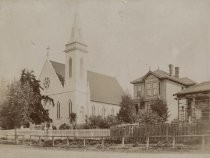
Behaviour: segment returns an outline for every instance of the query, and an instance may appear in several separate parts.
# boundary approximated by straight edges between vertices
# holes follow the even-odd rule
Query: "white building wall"
[[[106,117],[112,114],[112,110],[114,110],[114,114],[115,116],[119,113],[120,107],[119,105],[115,105],[111,104],[103,103],[92,101],[90,101],[89,110],[89,116],[92,116],[92,107],[95,106],[95,116],[99,115],[102,116],[103,116],[102,109],[104,108],[106,112],[105,113],[105,117]]]
[[[58,128],[61,124],[65,123],[69,124],[69,102],[71,99],[72,105],[72,112],[75,113],[76,113],[77,109],[74,105],[73,103],[75,102],[74,99],[73,93],[71,92],[62,92],[64,93],[60,93],[51,95],[48,96],[51,97],[54,101],[54,107],[52,104],[45,108],[49,110],[49,116],[53,121],[53,125],[57,127]],[[58,111],[57,107],[58,101],[60,104],[60,118],[57,118],[57,111]]]
[[[74,84],[78,84],[76,86],[69,84],[65,84],[65,87],[62,86],[60,81],[53,67],[49,61],[46,61],[45,65],[44,65],[41,73],[39,79],[41,81],[41,85],[44,89],[44,90],[41,91],[42,95],[46,95],[53,99],[54,101],[54,105],[49,103],[48,103],[43,107],[49,111],[49,116],[53,121],[53,125],[57,127],[58,128],[61,124],[65,123],[69,124],[70,123],[69,116],[69,101],[73,102],[72,103],[72,112],[77,114],[77,118],[76,120],[77,124],[85,123],[85,120],[86,116],[91,116],[92,114],[92,107],[94,104],[95,108],[95,115],[103,115],[102,110],[104,107],[105,111],[105,117],[112,114],[112,110],[116,116],[119,111],[120,107],[121,106],[107,103],[95,102],[90,100],[90,90],[87,82],[84,82],[84,80],[87,80],[87,71],[88,70],[84,69],[83,78],[79,78],[81,77],[79,73],[74,73],[74,70],[72,73],[77,76],[76,77],[74,76],[75,79]],[[50,80],[50,84],[48,89],[45,89],[44,86],[44,81],[47,76]],[[57,107],[58,101],[60,104],[60,118],[57,117],[57,113],[58,111]],[[74,60],[78,60],[78,63],[82,56],[77,55],[79,56]],[[77,64],[76,70],[80,72],[79,67]],[[71,80],[67,80],[68,83]],[[86,66],[85,63],[84,66]]]
[[[167,80],[165,81],[166,83],[166,102],[168,106],[169,114],[168,122],[170,122],[174,120],[174,119],[178,119],[178,103],[176,99],[175,101],[175,96],[172,96],[176,93],[181,91],[182,89],[182,85],[178,84],[175,83]]]
[[[50,85],[48,89],[45,89],[40,92],[44,95],[53,94],[57,94],[58,92],[63,90],[63,88],[60,81],[51,64],[48,60],[47,60],[44,65],[40,75],[39,78],[39,80],[42,82],[40,83],[42,88],[44,88],[44,80],[47,76],[50,80]]]

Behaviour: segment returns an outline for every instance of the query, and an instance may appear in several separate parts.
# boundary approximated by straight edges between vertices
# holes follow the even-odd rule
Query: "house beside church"
[[[53,125],[57,127],[64,123],[70,124],[70,113],[76,113],[76,123],[79,124],[85,123],[86,117],[93,115],[100,115],[104,117],[111,115],[116,115],[120,108],[121,97],[124,92],[117,80],[113,77],[101,74],[87,70],[88,60],[88,55],[87,46],[83,40],[82,40],[80,27],[79,29],[78,24],[78,19],[76,15],[75,18],[74,25],[72,29],[71,39],[65,46],[65,63],[61,63],[47,59],[42,69],[39,79],[43,88],[42,94],[51,97],[54,101],[54,105],[49,102],[43,105],[45,109],[47,109],[50,117],[53,121]]]
[[[177,96],[178,108],[178,117],[179,121],[187,122],[191,123],[196,122],[210,122],[210,81],[206,81],[208,82],[203,82],[190,87],[175,94],[176,98]]]
[[[159,99],[164,101],[168,106],[169,114],[168,122],[170,122],[178,118],[178,111],[177,102],[175,98],[174,94],[188,87],[195,85],[196,83],[190,79],[186,77],[182,78],[180,78],[179,73],[180,69],[179,67],[175,67],[175,74],[174,71],[174,67],[171,63],[169,66],[169,72],[166,72],[162,70],[149,71],[148,73],[141,77],[131,82],[133,84],[134,90],[134,100],[136,108],[136,111],[143,110],[150,110],[150,106],[152,102]]]

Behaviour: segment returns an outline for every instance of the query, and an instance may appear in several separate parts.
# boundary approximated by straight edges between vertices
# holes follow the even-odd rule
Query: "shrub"
[[[137,122],[138,120],[139,124],[144,125],[155,125],[160,124],[165,122],[163,118],[158,115],[158,114],[151,111],[149,112],[139,112]]]
[[[119,122],[116,116],[110,115],[105,118],[101,118],[103,117],[99,115],[97,116],[91,116],[88,118],[86,123],[87,127],[92,128],[110,128],[112,126],[119,124]]]
[[[153,112],[154,112],[166,122],[169,116],[168,109],[167,103],[166,105],[162,100],[157,100],[155,101],[151,104],[151,108]]]
[[[62,130],[70,129],[70,125],[69,125],[65,123],[61,125],[60,125],[59,129]]]

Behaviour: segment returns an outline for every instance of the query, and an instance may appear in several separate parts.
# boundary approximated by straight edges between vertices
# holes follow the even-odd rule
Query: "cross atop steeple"
[[[49,45],[46,49],[47,51],[46,55],[47,59],[49,59],[49,55],[50,51],[49,53],[50,48]]]

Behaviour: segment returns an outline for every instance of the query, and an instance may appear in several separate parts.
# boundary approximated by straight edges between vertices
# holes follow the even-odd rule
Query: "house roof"
[[[208,92],[210,92],[210,81],[206,82],[203,82],[199,84],[197,84],[186,89],[182,91],[175,94],[176,95],[193,94],[192,93]]]
[[[151,71],[150,71],[145,75],[131,82],[133,84],[139,83],[143,82],[146,77],[150,74],[152,74],[158,78],[161,79],[167,79],[172,81],[175,82],[188,86],[190,86],[196,84],[196,82],[186,77],[182,78],[178,78],[174,76],[170,76],[169,73],[166,72],[162,70],[157,69],[159,70]]]
[[[89,84],[90,90],[90,97],[91,101],[106,103],[117,105],[119,105],[120,101],[121,101],[121,97],[124,93],[123,90],[116,79],[113,77],[97,73],[89,71],[87,71],[87,79]],[[60,79],[59,75],[63,77],[61,78],[65,78],[65,64],[60,63],[53,61],[49,61],[51,62],[53,67],[61,82],[62,83],[61,79]]]

